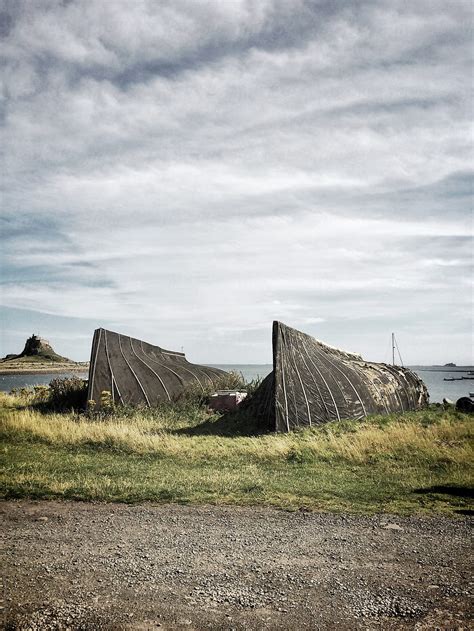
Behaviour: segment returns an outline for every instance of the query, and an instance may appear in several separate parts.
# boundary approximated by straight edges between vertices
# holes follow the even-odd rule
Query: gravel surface
[[[3,550],[3,615],[6,629],[40,630],[57,629],[99,630],[104,629],[362,629],[472,629],[472,625],[470,516],[457,519],[380,516],[370,517],[299,512],[291,513],[264,508],[164,506],[16,501],[1,503]]]

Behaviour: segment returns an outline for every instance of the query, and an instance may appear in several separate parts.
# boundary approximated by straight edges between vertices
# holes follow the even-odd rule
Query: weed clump
[[[42,404],[49,408],[58,411],[75,410],[81,410],[85,409],[87,400],[87,381],[75,376],[64,378],[56,378],[51,381],[49,385],[49,397],[47,398],[42,393],[42,401],[36,401]]]

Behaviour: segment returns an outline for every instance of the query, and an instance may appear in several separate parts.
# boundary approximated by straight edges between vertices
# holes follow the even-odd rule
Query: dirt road
[[[385,516],[368,517],[286,512],[263,508],[157,506],[17,501],[0,504],[2,516],[4,617],[6,629],[299,629],[471,629],[469,603],[472,518],[405,518]]]

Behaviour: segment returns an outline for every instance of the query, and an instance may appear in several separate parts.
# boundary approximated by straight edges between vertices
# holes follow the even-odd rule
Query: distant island
[[[448,367],[456,367],[456,365],[457,364],[453,363],[449,362],[451,363],[447,363],[443,366]]]
[[[88,362],[76,362],[60,355],[56,353],[48,341],[34,334],[26,340],[23,351],[19,354],[7,354],[4,358],[0,359],[0,374],[30,373],[31,374],[39,373],[79,371],[84,371],[88,370]]]

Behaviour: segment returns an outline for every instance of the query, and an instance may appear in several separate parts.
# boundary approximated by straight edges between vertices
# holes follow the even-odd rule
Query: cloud
[[[7,307],[31,311],[32,322],[40,313],[58,316],[58,336],[64,331],[64,318],[82,318],[87,326],[113,326],[165,346],[188,346],[198,361],[258,361],[269,358],[271,320],[277,317],[331,342],[378,358],[381,334],[400,327],[407,331],[414,361],[440,361],[432,345],[442,337],[464,361],[471,361],[468,345],[472,172],[470,72],[472,68],[468,2],[342,2],[159,2],[24,2],[6,2],[0,28],[5,54],[2,91],[4,171],[2,183],[4,251],[2,301]],[[450,333],[453,312],[465,329]],[[214,336],[220,340],[218,348],[208,346]]]

